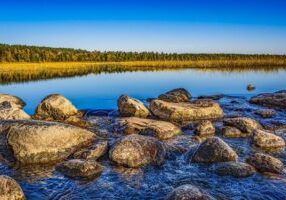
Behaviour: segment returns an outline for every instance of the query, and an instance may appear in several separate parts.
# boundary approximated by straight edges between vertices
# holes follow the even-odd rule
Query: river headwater
[[[265,119],[254,113],[262,106],[250,104],[248,98],[259,93],[276,91],[285,89],[286,83],[286,70],[267,72],[229,72],[211,71],[182,70],[178,71],[134,72],[95,75],[91,74],[87,76],[12,84],[0,86],[0,92],[12,94],[21,97],[27,102],[26,111],[31,114],[43,98],[49,94],[59,93],[70,99],[79,109],[91,109],[88,116],[91,121],[103,121],[113,117],[113,112],[117,107],[117,98],[124,93],[147,102],[147,98],[153,98],[171,89],[182,87],[190,91],[193,96],[219,94],[225,94],[219,101],[227,117],[228,116],[245,116],[253,118],[268,127],[286,126],[286,110],[277,109],[275,117]],[[164,163],[160,166],[148,166],[138,169],[119,167],[110,161],[107,154],[98,161],[106,168],[99,177],[89,180],[68,178],[56,170],[53,166],[25,167],[11,167],[0,163],[0,173],[10,176],[20,184],[27,198],[32,200],[45,199],[63,200],[82,199],[165,199],[166,195],[176,187],[185,184],[192,184],[204,190],[217,199],[225,200],[230,199],[238,200],[245,199],[253,200],[260,199],[279,200],[286,199],[286,174],[276,175],[264,175],[257,173],[245,178],[236,178],[228,176],[220,176],[213,172],[209,164],[190,163],[190,152],[175,152],[167,155]],[[218,135],[238,153],[240,161],[244,161],[250,154],[257,151],[248,139],[228,139]],[[286,164],[286,151],[271,154]],[[245,86],[250,83],[256,85],[256,90],[248,91]],[[185,128],[184,135],[194,135],[191,129]],[[215,125],[219,131],[223,124],[218,121]],[[103,122],[101,127],[103,131],[108,124]],[[108,110],[100,112],[94,112],[97,110]]]

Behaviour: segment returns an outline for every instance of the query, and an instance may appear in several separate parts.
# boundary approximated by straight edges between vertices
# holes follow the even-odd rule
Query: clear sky
[[[205,53],[211,52],[240,53],[261,53],[286,54],[286,0],[159,0],[77,0],[0,0],[0,43],[36,45],[58,47],[67,47],[98,50],[151,51]]]

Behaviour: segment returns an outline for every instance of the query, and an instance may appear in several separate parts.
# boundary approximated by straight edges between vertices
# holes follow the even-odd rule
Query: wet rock
[[[92,160],[85,160],[77,159],[74,159],[63,162],[59,167],[58,165],[58,170],[60,171],[67,176],[72,177],[80,177],[89,178],[97,176],[103,171],[104,167],[97,162]]]
[[[92,160],[96,160],[102,156],[107,152],[108,148],[108,142],[106,141],[100,141],[96,143],[90,148],[88,149],[83,149],[77,152],[73,155],[75,157],[73,158],[81,159]]]
[[[186,89],[182,88],[178,88],[173,90],[166,92],[168,93],[162,94],[157,98],[164,101],[177,103],[182,102],[189,102],[191,98],[191,95]]]
[[[268,93],[260,94],[251,98],[250,101],[250,103],[258,104],[260,105],[277,108],[286,108],[286,90],[282,90],[284,91],[280,91],[273,93]]]
[[[52,94],[43,99],[41,103],[37,106],[36,112],[34,116],[35,119],[44,120],[52,120],[63,121],[70,117],[71,116],[75,115],[79,112],[78,111],[72,103],[67,99],[63,96],[58,94]]]
[[[234,118],[228,118],[223,120],[224,125],[229,126],[235,127],[239,129],[241,131],[246,133],[250,133],[250,135],[253,131],[254,130],[258,129],[262,129],[262,126],[256,120],[246,117],[238,117]]]
[[[198,162],[209,163],[222,162],[233,161],[237,160],[238,156],[234,150],[226,143],[224,141],[217,137],[213,137],[207,139],[199,146],[192,159],[192,162]]]
[[[271,109],[262,109],[264,110],[259,110],[254,113],[264,118],[271,118],[275,116],[276,115],[276,111]]]
[[[168,195],[166,199],[169,200],[214,200],[214,198],[212,197],[204,191],[194,186],[189,184],[185,184],[176,188]]]
[[[138,117],[145,118],[150,115],[150,112],[141,101],[125,95],[123,95],[119,97],[118,102],[118,109],[121,116],[126,117]]]
[[[174,138],[164,141],[165,146],[167,151],[169,152],[173,152],[184,153],[198,146],[201,142],[200,138],[196,136],[186,135],[181,135]]]
[[[58,161],[66,158],[70,155],[80,147],[85,145],[91,143],[95,137],[95,134],[89,131],[73,126],[56,122],[52,122],[29,120],[16,120],[12,121],[9,120],[5,121],[0,121],[0,133],[3,134],[8,133],[7,138],[9,146],[12,148],[15,157],[19,162],[23,164],[44,163],[49,163]]]
[[[160,165],[164,160],[166,152],[164,147],[162,143],[155,138],[147,136],[137,135],[138,134],[133,134],[124,137],[115,143],[112,148],[109,152],[109,158],[119,165],[130,167],[139,167],[144,166],[150,164],[156,165]]]
[[[7,101],[8,102],[12,104],[13,104],[20,109],[22,109],[26,104],[23,100],[18,97],[12,95],[6,94],[0,94],[0,103]]]
[[[256,89],[255,85],[251,84],[249,84],[248,83],[247,88],[248,91],[252,91]]]
[[[222,129],[223,136],[227,138],[244,138],[250,136],[250,134],[248,133],[244,133],[242,132],[238,129],[234,127],[226,126]]]
[[[23,120],[27,119],[31,119],[31,117],[17,105],[14,104],[7,101],[4,101],[0,103],[0,120],[12,120],[23,119]]]
[[[25,196],[21,188],[17,182],[13,179],[7,176],[1,175],[0,178],[0,199],[3,200],[25,200]]]
[[[163,140],[171,138],[181,134],[182,132],[180,128],[176,126],[169,122],[155,120],[149,119],[145,119],[133,117],[129,117],[131,118],[121,118],[116,121],[115,130],[117,132],[122,132],[125,134],[138,134],[155,136],[161,140]]]
[[[275,134],[262,130],[255,130],[254,132],[253,141],[256,146],[262,148],[268,149],[277,148],[281,148],[285,147],[285,143],[284,139],[280,137],[275,135]]]
[[[215,133],[215,128],[211,121],[208,120],[204,120],[200,122],[196,127],[195,132],[198,136],[202,137],[211,136],[209,135],[214,135]]]
[[[186,124],[190,122],[198,120],[215,119],[223,117],[224,113],[222,109],[218,103],[212,101],[206,100],[200,100],[194,101],[190,103],[175,103],[167,102],[160,100],[155,100],[150,103],[150,108],[153,114],[159,118],[164,120],[173,122],[182,125]]]
[[[263,173],[266,172],[274,173],[279,174],[283,173],[284,166],[282,162],[278,159],[266,154],[260,153],[256,153],[247,159],[247,163],[248,163],[253,166],[259,171]]]
[[[256,172],[254,168],[250,165],[246,163],[240,162],[225,162],[227,163],[222,163],[218,164],[215,168],[215,173],[216,173],[221,176],[225,176],[242,177],[247,177],[252,175]]]

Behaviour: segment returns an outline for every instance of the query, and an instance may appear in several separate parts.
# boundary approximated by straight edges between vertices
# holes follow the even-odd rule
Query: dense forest
[[[98,51],[90,51],[77,49],[65,48],[56,48],[42,47],[19,45],[14,45],[0,44],[0,62],[68,62],[75,61],[73,62],[88,61],[98,61],[102,62],[109,61],[160,61],[158,60],[167,61],[178,61],[185,60],[183,61],[192,60],[245,60],[282,59],[286,59],[286,55],[255,55],[233,54],[186,54],[168,53],[146,52],[133,52],[111,51],[102,52]]]

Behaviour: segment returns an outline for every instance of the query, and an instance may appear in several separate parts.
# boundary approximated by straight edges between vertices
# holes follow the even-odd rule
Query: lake
[[[59,78],[55,79],[21,83],[14,83],[7,85],[0,85],[0,93],[6,93],[15,95],[20,97],[28,103],[25,108],[28,113],[32,114],[37,106],[43,98],[49,94],[56,93],[62,94],[72,101],[79,109],[115,109],[117,106],[117,98],[122,94],[126,94],[142,100],[149,98],[156,97],[160,94],[172,89],[181,87],[185,88],[191,92],[193,96],[216,94],[222,94],[248,97],[258,93],[269,92],[285,89],[286,81],[286,70],[280,69],[279,70],[267,71],[260,70],[256,71],[235,71],[231,72],[215,70],[206,70],[187,69],[183,70],[143,72],[141,71],[133,72],[92,74],[84,76],[68,78]],[[250,83],[256,85],[256,90],[250,92],[246,90],[246,86]]]

